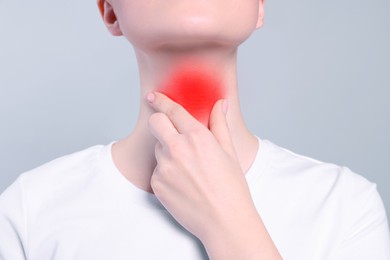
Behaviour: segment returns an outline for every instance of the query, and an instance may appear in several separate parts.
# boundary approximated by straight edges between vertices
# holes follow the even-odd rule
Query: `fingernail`
[[[225,99],[223,102],[222,106],[222,110],[225,115],[227,114],[228,108],[228,101]]]
[[[153,103],[153,102],[155,99],[155,94],[151,92],[147,94],[146,98],[149,103]]]

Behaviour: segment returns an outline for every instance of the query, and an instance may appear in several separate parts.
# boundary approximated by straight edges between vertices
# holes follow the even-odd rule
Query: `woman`
[[[100,0],[98,4],[104,21],[109,31],[116,36],[124,35],[134,47],[140,72],[142,98],[138,122],[133,131],[124,139],[105,146],[97,146],[58,159],[22,175],[0,198],[0,242],[0,256],[5,259],[201,259],[318,259],[390,259],[388,226],[383,205],[374,185],[348,169],[316,161],[293,153],[255,136],[248,130],[241,116],[237,91],[236,68],[237,47],[263,24],[264,4],[262,0],[186,1],[166,1]]]

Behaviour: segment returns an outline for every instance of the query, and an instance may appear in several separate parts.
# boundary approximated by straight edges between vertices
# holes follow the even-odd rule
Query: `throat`
[[[189,61],[186,62],[174,67],[165,79],[164,78],[157,90],[166,95],[174,101],[184,107],[193,117],[206,126],[208,126],[210,114],[216,101],[225,97],[225,90],[221,75],[218,73],[218,69],[212,66],[205,64],[196,63]]]

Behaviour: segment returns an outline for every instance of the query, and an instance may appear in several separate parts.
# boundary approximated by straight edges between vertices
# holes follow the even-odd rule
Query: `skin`
[[[178,0],[156,1],[122,0],[98,0],[98,5],[107,28],[114,36],[125,36],[134,47],[140,72],[141,86],[140,112],[136,126],[130,134],[113,145],[113,159],[119,171],[134,185],[155,195],[178,222],[201,240],[205,247],[210,259],[282,259],[261,219],[253,203],[245,177],[256,155],[259,145],[257,138],[250,133],[243,120],[240,110],[237,87],[236,70],[237,47],[254,31],[263,25],[263,0],[225,0],[203,1]],[[208,68],[212,68],[223,81],[223,98],[215,103],[206,123],[196,119],[180,105],[161,93],[159,88],[177,68],[178,64],[190,64],[207,64]]]
[[[210,114],[214,105],[217,101],[225,96],[224,89],[224,83],[220,78],[217,70],[204,64],[201,64],[190,60],[185,64],[178,64],[176,68],[172,71],[171,75],[167,75],[167,79],[159,86],[157,87],[158,91],[168,96],[168,97],[182,106],[194,117],[199,121],[206,126],[208,126]]]

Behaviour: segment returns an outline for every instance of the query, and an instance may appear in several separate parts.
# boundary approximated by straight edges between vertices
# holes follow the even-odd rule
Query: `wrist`
[[[230,216],[225,224],[220,223],[213,229],[208,231],[201,240],[203,243],[210,259],[215,260],[244,259],[248,260],[255,259],[257,260],[262,259],[282,259],[274,244],[259,215],[254,207],[249,213],[249,211],[244,214],[236,214],[233,219]]]

